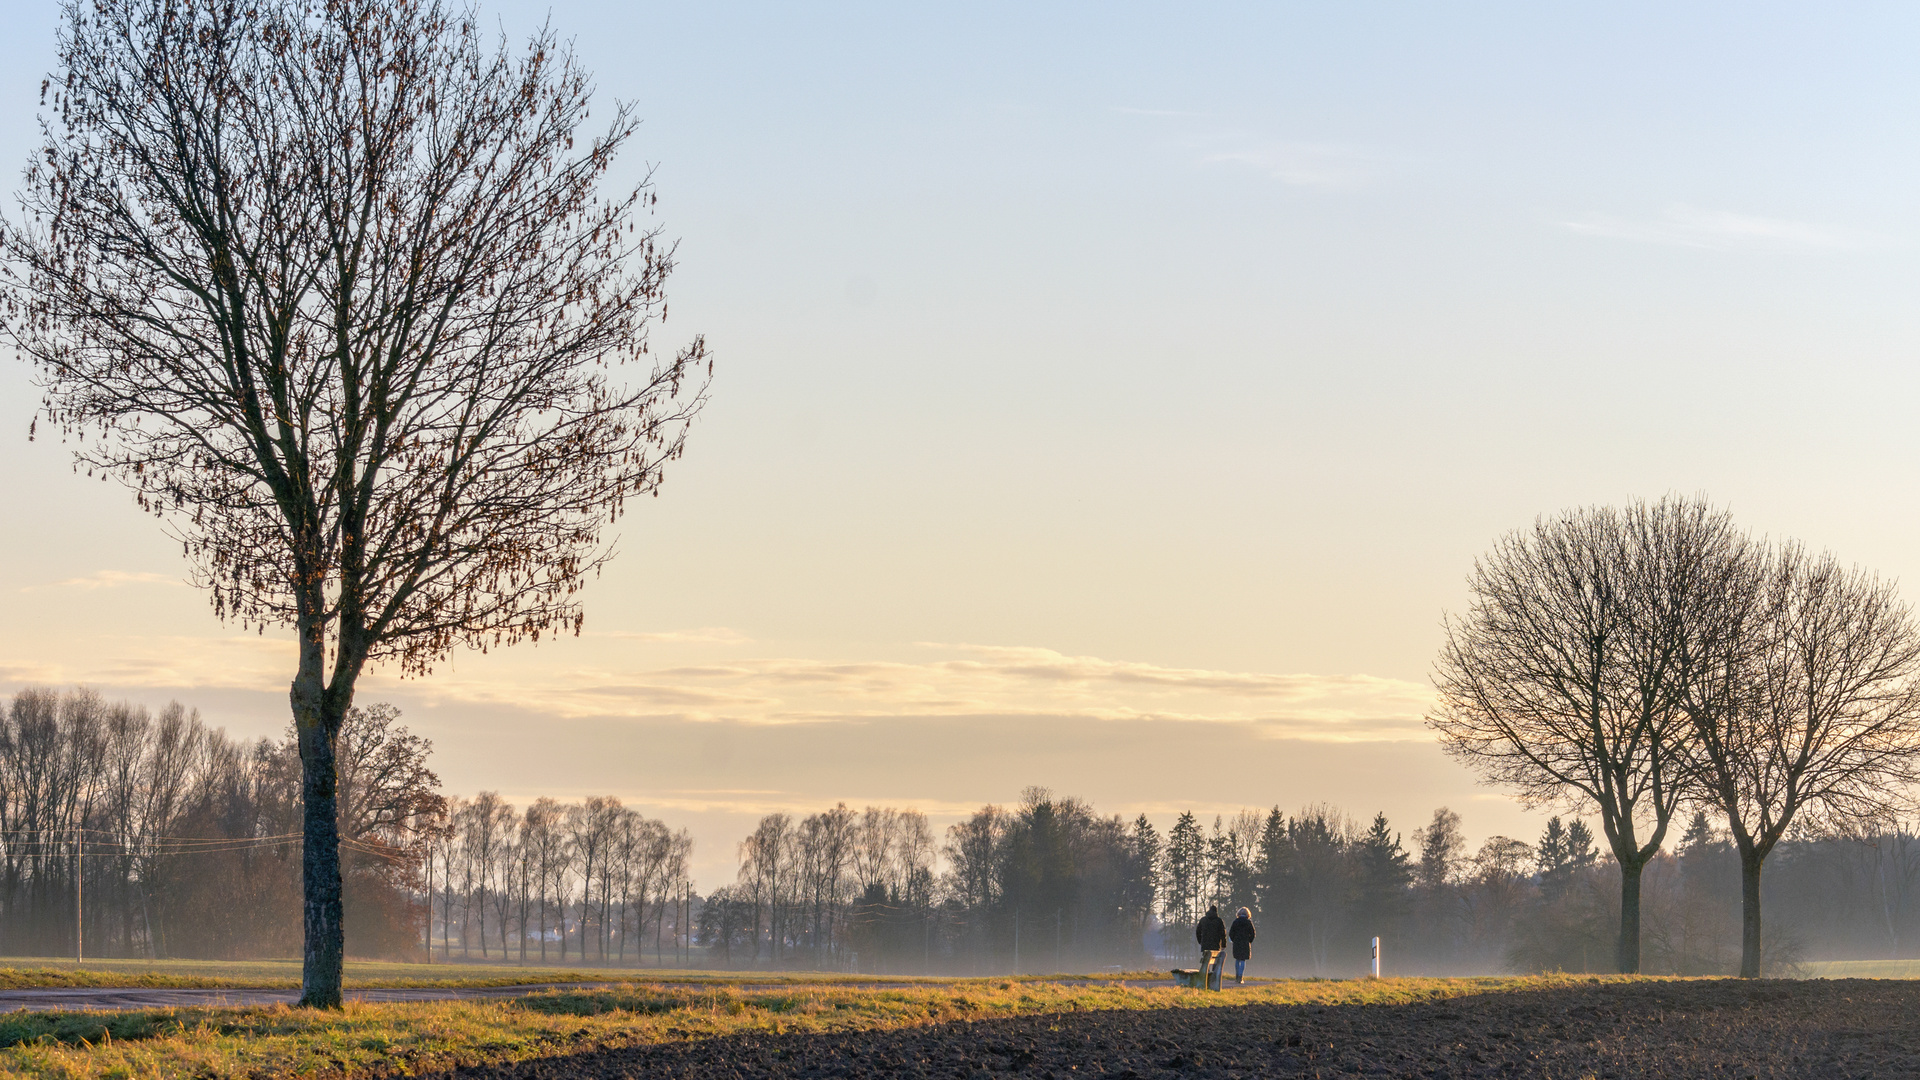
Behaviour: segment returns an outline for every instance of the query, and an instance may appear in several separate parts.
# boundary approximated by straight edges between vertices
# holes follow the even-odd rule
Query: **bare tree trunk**
[[[1762,958],[1761,875],[1764,858],[1749,847],[1740,851],[1742,878],[1742,957],[1740,973],[1741,978],[1760,978],[1762,974]]]
[[[335,737],[345,710],[331,708],[319,676],[321,649],[317,640],[302,643],[305,655],[291,693],[302,765],[304,932],[301,1006],[325,1008],[342,1008],[344,929],[337,812],[337,776]]]
[[[1638,974],[1641,966],[1641,890],[1644,862],[1621,860],[1621,919],[1616,955],[1617,970],[1624,974]]]

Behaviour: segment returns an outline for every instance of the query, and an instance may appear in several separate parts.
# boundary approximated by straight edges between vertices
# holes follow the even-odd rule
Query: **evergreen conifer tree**
[[[1399,834],[1393,833],[1383,812],[1378,812],[1357,845],[1356,925],[1362,937],[1378,936],[1389,942],[1397,939],[1409,908],[1413,870]]]

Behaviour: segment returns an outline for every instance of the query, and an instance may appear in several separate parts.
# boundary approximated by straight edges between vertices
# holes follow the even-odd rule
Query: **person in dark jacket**
[[[1207,989],[1219,990],[1223,966],[1220,959],[1220,953],[1227,943],[1226,927],[1217,910],[1217,906],[1210,906],[1206,914],[1196,925],[1196,938],[1202,952],[1203,972]]]
[[[1232,945],[1232,951],[1236,966],[1236,984],[1243,983],[1245,966],[1250,957],[1250,947],[1257,934],[1248,908],[1243,907],[1238,910],[1237,917],[1226,934]]]

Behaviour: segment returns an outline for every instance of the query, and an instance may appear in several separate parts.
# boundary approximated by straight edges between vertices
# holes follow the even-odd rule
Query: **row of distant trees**
[[[1251,908],[1261,928],[1258,957],[1269,970],[1338,974],[1356,970],[1371,936],[1383,938],[1394,971],[1616,970],[1622,865],[1584,821],[1554,819],[1533,844],[1496,835],[1469,852],[1458,816],[1444,808],[1404,840],[1382,814],[1362,824],[1327,806],[1177,818],[1163,835],[1148,819],[1100,815],[1085,801],[1031,788],[1016,807],[985,806],[936,836],[923,813],[878,807],[768,816],[740,843],[737,881],[700,897],[691,888],[691,837],[603,797],[514,808],[494,793],[447,801],[426,761],[431,746],[405,729],[390,706],[353,710],[342,732],[341,818],[351,947],[356,955],[625,964],[670,962],[884,971],[1078,970],[1188,955],[1193,921],[1210,905]],[[154,713],[86,691],[26,690],[0,705],[0,948],[12,954],[70,954],[79,917],[89,956],[285,956],[299,945],[298,760],[290,740],[235,741],[177,704]],[[1764,896],[1775,913],[1764,945],[1776,967],[1799,956],[1911,956],[1920,944],[1920,842],[1902,825],[1842,832],[1807,817],[1774,848]],[[1741,954],[1743,862],[1735,832],[1695,807],[1679,837],[1640,866],[1645,970],[1693,974],[1733,971]]]
[[[737,884],[717,889],[705,899],[699,916],[698,939],[721,964],[875,968],[885,951],[906,952],[923,964],[931,948],[931,913],[939,895],[934,876],[935,840],[924,813],[872,806],[855,813],[843,803],[825,812],[799,817],[783,813],[768,814],[738,846],[740,864]]]
[[[1473,569],[1468,610],[1449,621],[1435,675],[1440,701],[1429,721],[1452,753],[1533,805],[1572,804],[1594,811],[1619,874],[1617,969],[1641,970],[1641,876],[1689,812],[1708,812],[1724,822],[1740,867],[1743,976],[1760,976],[1764,949],[1761,868],[1796,828],[1854,834],[1886,834],[1920,779],[1920,631],[1891,582],[1795,544],[1755,539],[1701,499],[1670,499],[1569,511],[1503,538]]]
[[[1485,880],[1465,873],[1458,817],[1443,810],[1419,837],[1423,854],[1412,862],[1382,815],[1358,832],[1336,810],[1314,806],[1295,815],[1247,810],[1206,828],[1193,813],[1182,813],[1164,837],[1146,817],[1102,816],[1083,800],[1033,788],[1012,808],[988,805],[948,828],[936,874],[932,838],[920,813],[872,807],[856,812],[844,806],[801,819],[769,814],[741,844],[738,882],[710,893],[699,914],[698,939],[717,964],[834,967],[874,971],[1048,971],[1143,965],[1157,956],[1187,957],[1194,923],[1208,906],[1249,907],[1264,924],[1263,953],[1287,968],[1323,972],[1349,970],[1354,934],[1400,935],[1421,904],[1421,888],[1452,891],[1427,906],[1453,908]],[[1496,837],[1477,859],[1515,881],[1533,874],[1533,847]],[[1565,831],[1556,820],[1557,865],[1588,866],[1595,861],[1591,836],[1580,823]],[[1504,966],[1505,956],[1479,957],[1453,948],[1434,950],[1428,961],[1446,968]]]
[[[1157,843],[1149,823],[1097,815],[1086,802],[1031,788],[1015,809],[989,805],[949,828],[938,845],[924,815],[914,810],[838,807],[801,818],[771,813],[739,844],[739,880],[708,895],[699,918],[699,941],[719,963],[835,967],[871,971],[1053,969],[1139,961],[1154,908]]]
[[[987,806],[948,828],[940,842],[920,811],[838,805],[813,815],[769,814],[740,843],[737,881],[700,896],[687,875],[691,839],[603,797],[565,806],[544,798],[518,812],[492,793],[453,802],[445,827],[428,837],[422,896],[431,898],[434,956],[450,959],[960,973],[1078,970],[1189,959],[1193,923],[1209,906],[1250,908],[1260,928],[1258,958],[1264,970],[1340,976],[1362,969],[1371,936],[1382,938],[1391,970],[1410,973],[1616,970],[1620,869],[1585,821],[1552,818],[1533,843],[1497,835],[1470,849],[1458,815],[1445,807],[1404,838],[1381,813],[1363,824],[1326,805],[1200,818],[1183,812],[1163,835],[1148,819],[1098,815],[1085,801],[1032,788],[1014,808]],[[1902,827],[1878,835],[1798,834],[1784,842],[1766,895],[1781,916],[1766,942],[1775,967],[1788,967],[1812,949],[1831,957],[1905,956],[1920,946],[1920,840]],[[1677,843],[1642,867],[1644,968],[1658,974],[1732,974],[1740,960],[1740,860],[1730,832],[1696,811]]]
[[[237,741],[176,702],[157,712],[87,691],[29,688],[0,703],[0,955],[71,955],[79,943],[87,956],[238,958],[295,954],[301,947],[301,767],[294,739]],[[650,941],[657,962],[670,947],[685,947],[693,904],[688,869],[692,838],[600,796],[569,805],[544,797],[519,811],[494,792],[448,800],[427,763],[431,743],[401,726],[396,708],[380,704],[349,711],[341,731],[339,808],[348,949],[356,956],[441,957],[636,963]]]
[[[1443,807],[1405,842],[1381,813],[1362,826],[1330,806],[1313,806],[1289,816],[1276,808],[1215,819],[1209,831],[1190,813],[1176,820],[1161,856],[1161,913],[1170,953],[1192,949],[1192,922],[1209,906],[1250,909],[1260,930],[1258,954],[1265,969],[1324,975],[1349,975],[1364,968],[1372,937],[1380,937],[1389,971],[1440,974],[1517,970],[1612,971],[1615,960],[1610,927],[1617,922],[1617,865],[1600,851],[1586,823],[1552,818],[1535,844],[1496,834],[1469,851],[1459,815]],[[1724,913],[1735,892],[1694,889],[1678,907],[1664,891],[1652,917],[1659,943],[1651,965],[1657,971],[1722,971],[1693,954],[1724,954],[1726,921],[1714,922],[1700,912]],[[1676,880],[1666,863],[1655,864],[1662,889]],[[1710,938],[1722,951],[1707,950]]]
[[[948,828],[937,872],[923,817],[911,811],[840,806],[805,818],[769,814],[740,846],[739,878],[700,901],[693,927],[707,965],[825,968],[874,972],[971,972],[1084,970],[1191,959],[1193,922],[1210,906],[1250,909],[1259,928],[1255,960],[1264,971],[1345,976],[1364,969],[1371,937],[1381,937],[1392,972],[1445,974],[1552,970],[1615,971],[1621,871],[1587,823],[1554,817],[1533,843],[1496,835],[1470,850],[1458,814],[1444,807],[1406,838],[1378,813],[1364,826],[1328,805],[1217,816],[1210,824],[1184,812],[1162,836],[1148,820],[1099,815],[1084,801],[1032,788],[1016,808],[986,807]],[[1777,967],[1788,968],[1810,951],[1837,958],[1909,955],[1920,943],[1920,837],[1897,827],[1875,834],[1797,834],[1782,842],[1766,896],[1780,914],[1766,943]],[[1732,974],[1741,955],[1740,859],[1730,832],[1696,810],[1678,841],[1642,866],[1644,967],[1655,974]]]
[[[0,955],[84,954],[157,958],[289,955],[300,950],[300,762],[294,740],[235,740],[176,703],[155,714],[141,706],[106,700],[92,691],[29,688],[0,703]],[[419,937],[414,890],[424,831],[444,816],[438,779],[425,765],[430,745],[397,723],[397,710],[377,705],[349,712],[340,734],[340,824],[350,946],[360,955],[406,955]]]
[[[445,820],[426,837],[422,887],[431,907],[428,943],[445,960],[454,956],[568,962],[628,963],[641,961],[650,940],[656,964],[670,951],[683,958],[693,901],[688,866],[693,847],[691,836],[623,806],[617,798],[597,796],[569,805],[543,796],[520,811],[493,792],[483,792],[471,800],[454,799]]]

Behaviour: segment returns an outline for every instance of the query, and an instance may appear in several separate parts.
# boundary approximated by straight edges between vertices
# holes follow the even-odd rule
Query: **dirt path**
[[[1540,1078],[1544,1080],[1623,1080],[1920,1077],[1920,983],[1903,981],[1745,982],[1725,980],[1620,985],[1491,994],[1411,1006],[1249,1006],[1200,1009],[1069,1013],[846,1035],[735,1037],[647,1046],[460,1072],[460,1080],[605,1080],[643,1076],[687,1080],[763,1078],[924,1078],[986,1080],[1011,1075],[1033,1080],[1105,1076],[1205,1078],[1300,1077]]]

